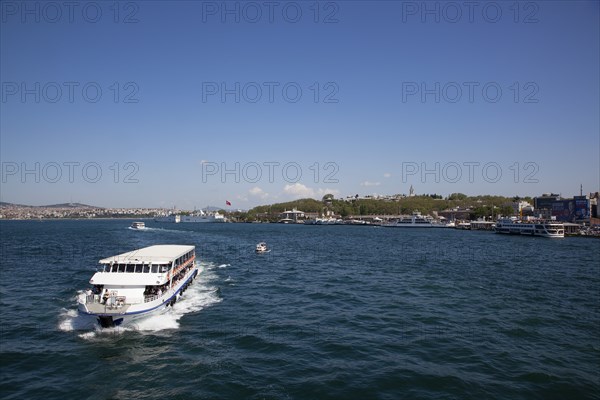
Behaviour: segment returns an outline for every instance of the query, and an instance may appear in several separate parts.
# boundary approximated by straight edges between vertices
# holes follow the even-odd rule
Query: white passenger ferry
[[[190,215],[185,215],[173,214],[165,216],[156,216],[154,219],[155,222],[178,223],[221,223],[228,222],[227,218],[222,214],[217,211],[213,212],[206,212],[202,210],[199,210]]]
[[[179,223],[181,218],[180,215],[176,215],[170,214],[172,215],[160,216],[156,216],[154,219],[155,222],[160,222],[175,223]]]
[[[226,222],[225,216],[217,212],[212,213],[201,210],[190,215],[184,215],[180,216],[180,222],[185,223],[221,223]]]
[[[564,224],[554,221],[522,221],[507,219],[502,219],[497,221],[495,229],[496,233],[509,234],[515,234],[553,238],[564,238]]]
[[[99,261],[103,269],[95,273],[89,281],[93,288],[80,295],[78,301],[78,309],[81,314],[95,317],[101,327],[112,327],[127,324],[142,317],[166,311],[168,307],[173,305],[199,273],[195,261],[195,247],[182,245],[155,245],[103,259]]]
[[[381,225],[387,227],[398,227],[402,228],[406,227],[411,228],[430,228],[434,227],[430,217],[423,217],[419,211],[413,211],[411,218],[403,218]]]

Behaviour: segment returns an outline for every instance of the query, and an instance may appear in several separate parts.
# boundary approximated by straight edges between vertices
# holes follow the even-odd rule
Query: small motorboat
[[[130,227],[132,229],[141,230],[146,228],[144,222],[133,222]]]
[[[270,249],[268,249],[267,245],[265,242],[261,242],[256,245],[256,253],[266,253],[270,252]]]

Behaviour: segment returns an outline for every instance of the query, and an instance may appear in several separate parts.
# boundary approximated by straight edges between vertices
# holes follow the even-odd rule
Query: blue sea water
[[[326,398],[433,399],[600,399],[600,240],[578,238],[553,239],[499,236],[492,233],[434,229],[418,230],[355,226],[307,226],[264,224],[161,224],[148,221],[146,231],[131,231],[127,220],[52,221],[1,221],[0,288],[1,358],[0,397],[7,399],[189,399],[193,398],[306,399]],[[145,320],[129,328],[101,329],[80,323],[76,310],[76,292],[85,288],[101,258],[153,244],[195,244],[202,271],[200,277],[169,313]],[[273,250],[267,254],[254,254],[254,245],[265,240]]]

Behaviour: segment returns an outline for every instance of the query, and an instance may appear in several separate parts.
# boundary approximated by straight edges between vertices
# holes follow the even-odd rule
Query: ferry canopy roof
[[[151,264],[162,264],[169,263],[183,255],[195,249],[194,246],[182,245],[154,245],[114,256],[99,260],[99,264]]]

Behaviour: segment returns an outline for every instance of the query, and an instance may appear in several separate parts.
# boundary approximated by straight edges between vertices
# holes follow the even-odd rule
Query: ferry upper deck
[[[169,278],[169,271],[175,272],[190,263],[195,259],[195,247],[182,245],[155,245],[152,246],[128,252],[118,255],[102,259],[98,262],[103,266],[101,270],[95,273],[89,283],[97,285],[129,285],[135,284],[142,285],[152,285],[157,284]]]

